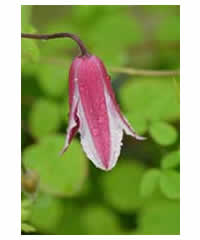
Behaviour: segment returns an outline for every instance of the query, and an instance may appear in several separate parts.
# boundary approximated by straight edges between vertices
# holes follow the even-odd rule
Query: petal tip
[[[61,158],[62,157],[65,151],[63,148],[58,154]]]
[[[63,155],[67,149],[69,145],[64,146],[63,148],[59,153],[60,158],[62,155],[63,157]]]
[[[103,166],[105,165],[101,166],[95,166],[98,168],[102,170],[107,172],[111,170],[113,167],[107,166]]]
[[[147,139],[147,137],[139,136],[140,135],[135,135],[135,139],[140,140],[142,141]]]

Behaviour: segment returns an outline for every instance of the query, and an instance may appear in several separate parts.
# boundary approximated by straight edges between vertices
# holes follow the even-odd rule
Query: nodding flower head
[[[69,120],[65,144],[62,153],[67,149],[72,139],[78,131],[80,133],[81,143],[85,152],[89,159],[93,162],[95,166],[103,170],[111,170],[115,165],[119,156],[122,144],[123,132],[139,140],[143,140],[144,138],[137,135],[121,112],[119,106],[117,105],[113,90],[112,89],[110,78],[102,61],[94,55],[83,55],[75,58],[71,66],[69,74],[69,103],[70,107]]]

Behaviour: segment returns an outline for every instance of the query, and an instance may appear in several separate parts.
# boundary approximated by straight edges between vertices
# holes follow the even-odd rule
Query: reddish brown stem
[[[46,34],[35,34],[21,33],[21,37],[24,38],[36,39],[45,40],[60,38],[70,38],[72,39],[78,44],[81,51],[81,55],[84,56],[90,55],[89,54],[85,46],[78,36],[75,35],[70,33],[62,33]]]

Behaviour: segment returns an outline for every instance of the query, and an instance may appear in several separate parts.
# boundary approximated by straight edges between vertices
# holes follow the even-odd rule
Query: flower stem
[[[118,73],[122,73],[130,75],[141,76],[145,76],[162,77],[167,76],[165,77],[172,76],[179,76],[180,74],[180,70],[150,70],[138,69],[122,67],[115,67],[110,69],[113,72]]]
[[[85,46],[78,36],[75,35],[70,33],[62,33],[46,34],[35,34],[21,33],[21,37],[24,38],[36,39],[45,40],[60,38],[70,38],[72,39],[78,44],[81,51],[81,56],[88,56],[89,54]]]

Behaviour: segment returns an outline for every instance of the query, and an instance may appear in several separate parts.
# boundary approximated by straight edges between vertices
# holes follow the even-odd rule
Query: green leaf
[[[65,124],[67,124],[69,117],[69,102],[67,97],[66,96],[60,105],[61,115],[61,116]]]
[[[176,142],[177,138],[178,137],[177,132],[175,128],[169,124],[165,122],[153,122],[150,127],[149,130],[150,133],[155,142],[156,142],[161,145],[166,146],[173,144]]]
[[[31,201],[27,199],[23,199],[21,202],[21,231],[24,232],[32,232],[36,231],[34,227],[30,225],[27,221],[29,221],[30,215],[30,210],[32,203]]]
[[[158,26],[158,30],[154,32],[157,34],[156,35],[156,39],[157,39],[160,41],[179,41],[180,39],[180,15],[177,14],[175,15],[168,16],[163,19]]]
[[[53,135],[48,137],[41,139],[39,143],[26,148],[23,154],[23,160],[26,167],[33,170],[37,172],[40,178],[40,186],[42,190],[61,196],[68,196],[77,195],[81,189],[82,186],[87,175],[87,162],[84,153],[82,152],[80,144],[73,140],[68,149],[61,157],[59,154],[64,144],[65,140],[65,136],[59,135]]]
[[[126,162],[125,159],[121,159],[113,170],[102,176],[102,181],[101,181],[104,193],[105,199],[111,206],[122,212],[128,213],[132,212],[136,210],[141,206],[143,202],[141,197],[139,193],[139,188],[140,184],[144,171],[143,166],[135,162]]]
[[[62,121],[60,109],[60,106],[56,103],[52,101],[44,99],[40,99],[36,101],[32,107],[29,118],[29,122],[31,131],[33,135],[34,136],[38,138],[54,133],[58,130]]]
[[[23,199],[21,203],[21,207],[22,209],[29,208],[31,206],[32,202],[31,201],[27,199]]]
[[[24,232],[28,233],[31,232],[35,232],[36,230],[34,227],[27,223],[22,223],[21,226],[21,231]]]
[[[79,5],[81,6],[77,6],[74,8],[72,10],[73,15],[72,16],[74,21],[78,18],[80,21],[77,23],[80,28],[86,28],[83,30],[87,29],[87,26],[92,27],[100,20],[101,20],[102,17],[107,16],[118,14],[122,14],[125,12],[123,11],[127,9],[127,6],[123,6],[111,5],[112,6],[106,5],[108,6],[102,5]]]
[[[34,227],[29,224],[25,223],[22,223],[21,226],[21,231],[24,232],[28,233],[31,232],[35,232],[36,230]]]
[[[161,200],[157,201],[155,201],[149,206],[140,211],[138,221],[138,226],[137,235],[179,235],[180,233],[180,205],[179,201]]]
[[[22,38],[21,41],[21,52],[22,64],[22,68],[23,68],[25,63],[29,62],[34,63],[34,62],[38,62],[40,54],[39,53],[39,49],[37,45],[36,40],[32,39],[26,39]],[[23,33],[35,33],[36,31],[32,25],[31,22],[32,6],[27,6],[23,5],[25,6],[21,6],[21,29]]]
[[[64,207],[61,199],[53,197],[54,196],[47,195],[43,193],[40,193],[32,206],[30,210],[30,222],[40,233],[47,234],[53,234],[56,232],[57,226],[61,223],[62,219],[63,211]]]
[[[51,195],[45,194],[40,192],[38,196],[31,209],[31,216],[30,221],[33,225],[37,227],[37,229],[40,234],[71,235],[76,235],[83,234],[82,225],[80,218],[81,211],[82,209],[74,198],[56,198]]]
[[[60,223],[58,224],[56,224],[56,228],[54,234],[65,235],[76,235],[83,234],[82,225],[82,221],[81,223],[80,217],[83,206],[80,206],[74,198],[70,199],[71,198],[64,198],[66,199],[62,199],[63,209],[62,219]]]
[[[29,216],[29,210],[25,208],[22,207],[21,210],[21,221],[23,222],[28,220]]]
[[[78,32],[80,36],[84,36],[84,41],[89,47],[91,52],[98,56],[108,65],[119,65],[127,61],[129,54],[124,51],[130,46],[138,43],[144,39],[142,29],[138,20],[134,16],[129,14],[129,8],[126,6],[77,6],[76,8],[72,8],[72,15],[71,17],[73,24],[76,28],[75,32]],[[79,21],[76,21],[78,17]]]
[[[80,52],[79,48],[75,41],[69,38],[62,38],[58,39],[47,41],[46,40],[40,41],[40,48],[41,54],[44,58],[44,60],[48,62],[52,62],[54,64],[59,66],[60,64],[62,65],[66,63],[66,60],[71,61],[73,56],[79,54]],[[76,34],[80,37],[80,33],[77,30],[75,22],[72,23],[67,16],[66,14],[66,18],[63,18],[59,21],[55,21],[54,18],[49,19],[50,21],[53,20],[50,24],[45,24],[45,27],[40,27],[40,31],[43,32],[55,33],[58,32],[70,32]],[[75,54],[71,55],[71,51],[75,51]],[[58,17],[57,20],[59,19]]]
[[[138,134],[143,134],[147,131],[148,127],[147,121],[145,119],[138,116],[136,116],[131,112],[127,113],[129,114],[125,114],[126,117],[133,128],[136,132]]]
[[[81,220],[83,228],[85,232],[85,234],[94,235],[115,235],[120,234],[120,225],[116,215],[112,212],[112,210],[99,205],[94,205],[86,208],[85,208],[81,214]]]
[[[39,57],[40,55],[38,47],[35,41],[36,40],[30,39],[22,39],[21,42],[21,49],[22,63],[23,65],[28,62],[35,63],[33,62],[37,62],[39,61]]]
[[[21,8],[21,24],[22,32],[25,31],[26,31],[26,26],[28,26],[30,22],[32,13],[32,6],[30,5],[31,6],[27,5],[22,5]]]
[[[169,153],[161,159],[161,166],[163,169],[167,169],[174,168],[178,166],[180,162],[180,151],[174,151]]]
[[[65,67],[61,64],[57,64],[45,63],[46,64],[41,64],[41,65],[38,72],[39,72],[38,82],[40,87],[47,96],[55,97],[59,97],[66,96],[67,94],[67,89],[68,81],[67,76],[68,70],[67,63]]]
[[[23,222],[28,220],[29,216],[29,209],[31,205],[31,201],[30,201],[26,199],[25,199],[21,201],[21,221]]]
[[[107,66],[112,65],[119,65],[124,63],[128,57],[124,50],[133,44],[137,44],[144,39],[142,29],[136,18],[131,17],[127,14],[120,13],[120,14],[115,13],[113,14],[107,14],[101,17],[100,20],[95,23],[88,33],[88,39],[91,43],[92,51],[98,56],[103,59]]]
[[[120,93],[122,106],[128,113],[131,112],[132,116],[135,116],[140,119],[145,119],[142,121],[168,120],[170,121],[179,119],[179,115],[180,107],[177,101],[177,93],[171,78],[153,78],[149,77],[144,78],[140,77],[136,77],[133,79],[131,79],[120,88]]]
[[[164,170],[166,171],[162,171],[160,177],[160,188],[163,194],[167,197],[171,199],[179,199],[180,197],[180,174],[174,170]]]
[[[175,78],[173,78],[174,86],[174,87],[176,91],[177,102],[178,102],[180,106],[180,81],[179,81]]]
[[[147,171],[146,171],[144,175],[143,176],[140,187],[140,192],[142,197],[146,197],[152,194],[154,191],[157,185],[159,184],[160,170],[156,169],[151,169]]]

